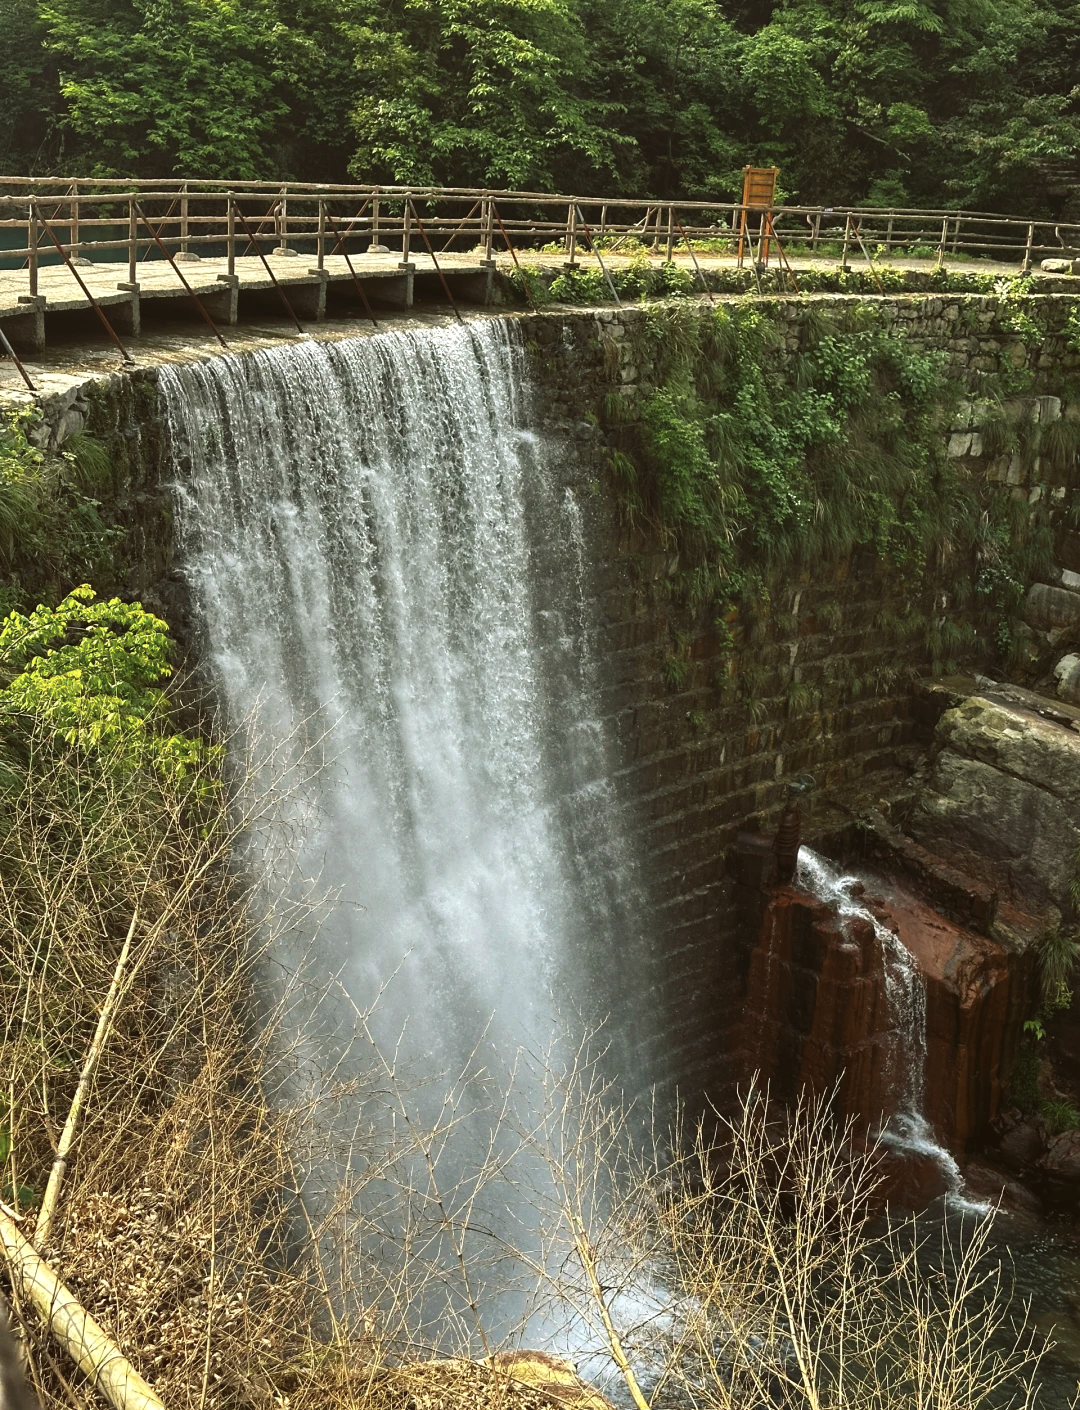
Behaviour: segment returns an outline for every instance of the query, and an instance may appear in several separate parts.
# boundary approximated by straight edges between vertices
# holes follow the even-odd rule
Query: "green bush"
[[[96,752],[110,761],[110,767],[130,771],[150,769],[175,785],[206,761],[209,749],[202,741],[169,729],[169,705],[159,683],[170,675],[168,625],[135,603],[96,601],[94,591],[86,584],[74,590],[55,608],[40,606],[27,616],[12,612],[0,626],[0,738],[10,778],[32,750],[52,738],[83,753]]]

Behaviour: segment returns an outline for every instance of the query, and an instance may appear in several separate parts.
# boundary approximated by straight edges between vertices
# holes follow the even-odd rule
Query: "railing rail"
[[[0,268],[26,267],[32,296],[37,293],[39,268],[62,257],[76,265],[96,257],[127,258],[129,282],[136,282],[139,262],[148,258],[226,256],[232,268],[243,254],[310,255],[323,267],[329,218],[337,227],[336,245],[364,240],[381,252],[392,241],[403,260],[408,260],[412,231],[419,228],[440,254],[468,248],[490,261],[497,227],[513,253],[555,245],[573,265],[580,247],[579,231],[587,226],[601,249],[616,249],[632,240],[670,258],[677,245],[701,240],[734,241],[744,210],[752,227],[760,223],[758,250],[768,248],[763,211],[734,202],[564,195],[539,192],[450,187],[350,185],[185,179],[145,180],[0,177],[0,231],[25,231],[25,240],[0,249]],[[857,249],[867,257],[921,255],[937,260],[975,257],[1028,269],[1045,256],[1080,257],[1080,225],[986,212],[885,207],[819,207],[780,205],[769,211],[771,231],[788,245],[817,256],[837,249],[842,263]],[[45,229],[62,234],[59,254],[42,237]]]

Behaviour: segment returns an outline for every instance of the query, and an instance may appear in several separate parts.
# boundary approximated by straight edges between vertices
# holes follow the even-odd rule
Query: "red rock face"
[[[854,1118],[863,1130],[876,1130],[900,1105],[906,1084],[903,1066],[913,1051],[909,1035],[899,1032],[886,989],[883,947],[869,921],[837,915],[833,908],[792,887],[773,888],[750,961],[743,1047],[746,1057],[744,1080],[757,1071],[779,1100],[793,1102],[804,1087],[823,1093],[839,1082],[840,1114]],[[942,1143],[959,1155],[986,1128],[1001,1103],[1002,1048],[1009,1021],[1010,977],[1006,954],[994,941],[946,920],[911,896],[867,901],[913,956],[926,984],[926,1059],[924,1113]]]
[[[841,1112],[857,1117],[865,1127],[875,1126],[888,1109],[886,1101],[894,1040],[885,988],[883,956],[872,924],[848,919],[842,926],[833,909],[794,888],[778,886],[765,910],[760,936],[750,960],[746,1014],[747,1078],[756,1072],[769,1083],[775,1099],[793,1103],[804,1087],[823,1093],[839,1081]]]
[[[1002,947],[991,939],[946,920],[914,897],[897,893],[882,904],[881,915],[915,959],[926,985],[926,1051],[925,1114],[944,1143],[955,1153],[963,1153],[986,1128],[1001,1106],[1003,1048],[1009,1025],[1011,981],[1008,958]]]

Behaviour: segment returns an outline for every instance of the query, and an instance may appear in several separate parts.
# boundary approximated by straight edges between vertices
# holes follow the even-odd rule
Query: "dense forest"
[[[731,197],[745,162],[778,165],[784,197],[805,202],[955,206],[1080,219],[1080,0],[597,0],[187,0],[0,0],[5,49],[0,90],[0,170],[10,174],[187,175],[483,185],[632,195]]]

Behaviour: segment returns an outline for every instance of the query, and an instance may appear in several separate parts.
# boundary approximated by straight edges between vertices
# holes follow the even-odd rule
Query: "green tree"
[[[407,5],[375,6],[349,14],[343,29],[353,47],[358,86],[351,117],[359,145],[350,165],[356,177],[397,182],[502,185],[522,189],[560,185],[566,161],[597,171],[612,171],[622,136],[612,128],[613,104],[590,96],[592,68],[580,12],[572,0],[411,0]]]

